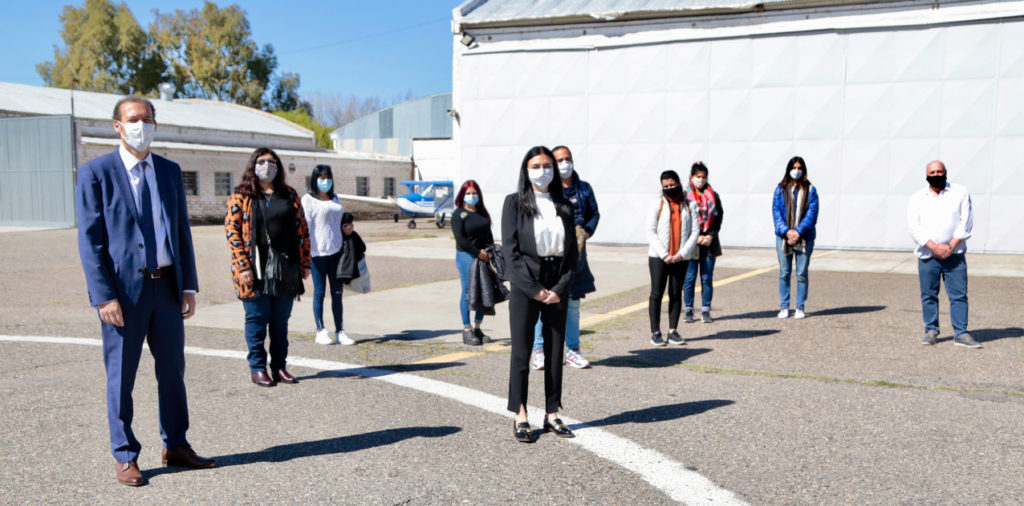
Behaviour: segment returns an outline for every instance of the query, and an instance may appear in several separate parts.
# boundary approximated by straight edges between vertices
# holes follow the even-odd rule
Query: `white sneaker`
[[[789,310],[787,309],[781,309],[777,316],[780,319],[785,319],[789,317]]]
[[[804,310],[799,308],[795,310],[794,318],[797,319],[802,319],[806,317]]]
[[[575,368],[582,369],[590,368],[590,362],[581,355],[578,350],[567,349],[566,352],[565,364]]]
[[[543,350],[539,350],[534,353],[531,359],[531,365],[532,369],[537,370],[544,370],[545,366],[545,360]]]
[[[347,346],[353,345],[357,342],[348,337],[344,330],[337,332],[336,336],[337,340],[336,342],[342,345]]]
[[[326,345],[337,344],[337,341],[333,339],[329,333],[326,329],[322,329],[317,332],[315,340],[315,344]]]

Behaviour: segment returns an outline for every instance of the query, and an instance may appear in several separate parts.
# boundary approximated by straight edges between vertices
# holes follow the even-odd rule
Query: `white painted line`
[[[719,487],[703,476],[672,460],[668,456],[606,431],[561,415],[562,420],[573,428],[576,438],[561,440],[579,446],[601,458],[619,465],[633,472],[674,500],[688,504],[741,505],[745,504],[732,493]],[[288,357],[289,365],[332,371],[380,380],[391,384],[443,397],[508,418],[514,418],[505,408],[507,399],[468,388],[410,374],[393,372],[388,370],[320,359]],[[61,337],[0,335],[0,341],[55,344],[71,344],[93,346],[103,346],[99,339]],[[186,354],[223,358],[246,359],[245,351],[215,349],[185,346]],[[534,414],[530,420],[535,427],[543,424],[543,410],[531,406],[527,410]]]

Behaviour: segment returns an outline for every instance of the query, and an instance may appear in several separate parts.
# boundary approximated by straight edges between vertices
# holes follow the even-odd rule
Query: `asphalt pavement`
[[[406,230],[403,223],[357,223],[366,240],[374,290],[367,294],[344,293],[345,329],[359,343],[351,347],[315,345],[308,294],[293,309],[289,368],[302,382],[262,389],[249,382],[241,330],[242,314],[227,273],[228,254],[220,226],[194,228],[200,268],[199,313],[187,323],[190,441],[201,455],[218,458],[220,468],[193,472],[160,466],[153,362],[144,357],[135,390],[135,430],[144,447],[140,462],[149,484],[136,490],[116,484],[107,442],[102,363],[96,314],[88,305],[73,230],[18,230],[0,233],[0,290],[8,296],[0,310],[0,377],[5,385],[0,418],[0,495],[2,503],[109,503],[140,502],[231,503],[490,504],[516,502],[575,504],[749,503],[754,504],[1019,504],[1023,501],[1024,324],[1020,311],[1024,256],[969,254],[971,329],[984,348],[968,349],[952,345],[946,301],[942,300],[940,344],[920,346],[922,332],[915,260],[909,252],[815,251],[806,320],[777,320],[777,272],[774,249],[727,249],[717,264],[713,324],[680,324],[687,345],[656,348],[648,343],[646,247],[589,245],[598,288],[583,304],[583,351],[594,367],[586,370],[566,369],[562,413],[578,433],[574,441],[541,434],[535,444],[514,443],[504,408],[508,371],[508,316],[503,306],[483,326],[498,342],[484,347],[463,346],[459,335],[454,244],[447,229]],[[531,378],[531,406],[542,404],[542,375]],[[532,409],[532,422],[539,427],[540,409]]]

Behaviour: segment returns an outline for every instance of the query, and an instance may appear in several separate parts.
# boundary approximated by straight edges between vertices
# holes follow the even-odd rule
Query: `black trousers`
[[[669,329],[677,328],[682,305],[681,294],[688,265],[687,261],[668,264],[659,258],[649,257],[649,267],[651,279],[651,289],[649,301],[649,313],[651,333],[660,331],[660,321],[662,298],[666,288],[666,280],[668,285],[669,305]]]
[[[508,404],[506,409],[517,414],[521,406],[527,405],[528,390],[529,364],[533,346],[535,326],[539,315],[542,325],[542,336],[544,340],[545,368],[544,370],[545,400],[546,413],[556,413],[561,406],[562,374],[564,359],[564,337],[568,304],[568,299],[564,299],[556,304],[545,304],[536,300],[513,285],[509,297],[511,349]],[[558,281],[559,260],[541,263],[541,285],[549,289]]]

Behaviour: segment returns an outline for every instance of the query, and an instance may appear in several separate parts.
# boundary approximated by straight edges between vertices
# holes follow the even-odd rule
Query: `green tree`
[[[202,9],[161,14],[158,10],[148,32],[168,69],[180,96],[228,101],[262,109],[267,105],[264,97],[278,63],[272,46],[268,44],[261,49],[251,39],[250,25],[243,10],[237,4],[221,8],[207,0]]]
[[[64,44],[63,48],[54,47],[54,60],[39,64],[36,68],[44,83],[51,86],[109,93],[132,94],[153,94],[166,69],[162,60],[152,49],[148,38],[129,9],[123,2],[117,5],[109,0],[86,0],[84,7],[65,6],[60,17],[62,24],[61,37]]]
[[[330,138],[330,134],[333,129],[329,126],[323,125],[313,119],[308,112],[300,108],[295,110],[289,111],[278,110],[272,113],[287,120],[314,131],[317,146],[328,149],[332,149],[332,143]]]

